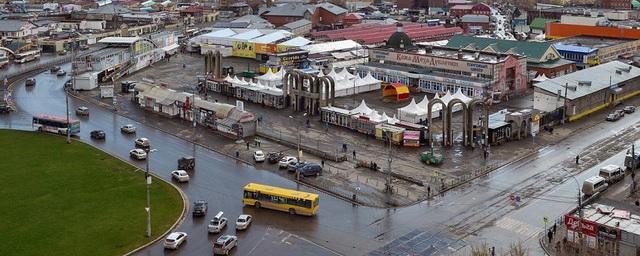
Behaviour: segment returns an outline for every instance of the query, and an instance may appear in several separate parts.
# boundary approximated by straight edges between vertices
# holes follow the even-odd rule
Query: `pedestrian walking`
[[[246,144],[246,149],[249,150],[250,143],[248,141]]]
[[[553,234],[551,230],[549,230],[547,234],[549,241],[550,244],[552,242]]]
[[[321,163],[322,168],[324,168],[324,162],[325,164],[324,159],[323,160],[322,158]]]
[[[236,151],[236,158],[239,158],[239,151]]]
[[[347,151],[347,145],[343,143],[342,148],[342,150],[345,154]]]
[[[186,64],[184,62],[182,65],[183,69],[185,69],[186,68]]]
[[[429,185],[427,188],[427,198],[430,198],[430,193],[431,189]]]
[[[356,160],[356,152],[357,151],[353,150],[353,159]]]
[[[261,139],[259,138],[257,138],[257,141],[258,147],[261,147]]]
[[[579,160],[580,158],[579,153],[577,156],[576,154],[575,164],[578,165],[579,164]]]

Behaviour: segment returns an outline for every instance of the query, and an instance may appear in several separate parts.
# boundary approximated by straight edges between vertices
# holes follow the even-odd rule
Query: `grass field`
[[[0,130],[0,242],[0,255],[121,255],[149,241],[145,236],[146,228],[146,199],[144,177],[144,171],[133,172],[136,168],[78,141],[67,146],[63,137],[27,132]],[[156,237],[168,229],[180,215],[183,205],[179,192],[169,185],[154,178],[152,189],[152,231]]]

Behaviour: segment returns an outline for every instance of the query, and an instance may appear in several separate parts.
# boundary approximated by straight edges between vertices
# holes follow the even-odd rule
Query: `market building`
[[[550,42],[541,42],[519,41],[507,40],[488,38],[483,38],[461,35],[456,35],[447,42],[446,47],[470,50],[479,50],[487,52],[497,52],[507,54],[518,54],[527,57],[527,69],[530,74],[530,78],[536,77],[544,74],[546,77],[551,78],[573,72],[577,69],[573,61],[563,59],[561,55]]]
[[[562,108],[566,109],[565,116],[569,121],[573,121],[610,106],[614,106],[624,100],[634,96],[640,93],[640,68],[629,65],[619,61],[614,61],[607,63],[577,71],[566,75],[543,81],[534,85],[534,108],[546,112],[552,112],[558,109]]]
[[[526,63],[526,57],[515,54],[506,54],[500,53],[432,46],[421,49],[408,44],[403,48],[399,45],[387,45],[387,47],[369,49],[369,55],[370,63],[357,65],[356,69],[361,75],[369,73],[377,79],[389,83],[402,83],[429,93],[440,93],[461,91],[465,95],[472,98],[478,98],[491,97],[495,100],[499,100],[506,96],[520,93],[526,90],[528,79]]]
[[[619,38],[612,38],[585,36],[576,36],[554,40],[554,45],[565,59],[575,61],[578,68],[584,68],[616,60],[630,60],[640,49],[640,40]]]
[[[637,255],[637,251],[640,246],[640,225],[638,221],[640,217],[632,211],[602,204],[591,204],[575,210],[570,213],[564,215],[563,221],[566,228],[565,237],[570,246],[577,247],[588,248],[589,251],[583,253],[591,253],[606,252],[606,255]]]
[[[348,28],[335,30],[323,31],[316,31],[311,33],[313,39],[320,41],[352,40],[365,45],[371,45],[375,46],[384,45],[386,40],[397,30],[398,24],[394,22],[393,24],[365,24],[355,25]],[[403,30],[412,41],[419,42],[427,42],[432,41],[447,40],[453,36],[458,34],[462,34],[463,30],[458,27],[447,28],[442,26],[429,26],[423,23],[398,23],[402,24]]]

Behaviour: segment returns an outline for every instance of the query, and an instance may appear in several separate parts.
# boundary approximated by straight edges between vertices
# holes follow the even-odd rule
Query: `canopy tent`
[[[544,73],[539,76],[535,77],[532,81],[537,83],[538,82],[543,82],[549,79]]]
[[[351,115],[358,114],[367,114],[373,111],[372,109],[367,106],[365,101],[363,99],[358,107],[355,108],[349,111],[350,116]]]
[[[414,99],[406,106],[398,109],[398,114],[399,120],[412,123],[420,123],[420,120],[424,121],[428,119],[428,107],[429,101],[426,94],[422,100],[416,104]],[[449,102],[454,99],[459,99],[467,104],[473,99],[463,94],[461,90],[459,90],[453,95],[448,91],[442,98],[437,93],[432,100],[439,99],[443,101],[446,106]],[[442,109],[442,104],[434,104],[432,107],[432,118],[440,117],[440,112]],[[456,112],[462,109],[462,107],[460,104],[456,104],[451,111]]]
[[[365,78],[349,73],[345,67],[340,73],[336,72],[334,68],[326,75],[322,72],[319,73],[318,77],[326,76],[330,77],[334,80],[335,86],[335,97],[341,97],[377,90],[380,88],[380,81],[372,77],[369,72]]]
[[[383,90],[383,97],[386,98],[392,98],[397,101],[408,100],[409,96],[409,90],[407,86],[403,84],[399,83],[386,84]]]

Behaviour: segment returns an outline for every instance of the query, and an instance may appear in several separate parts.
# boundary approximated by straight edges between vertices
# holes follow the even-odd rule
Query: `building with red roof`
[[[313,38],[317,40],[337,41],[340,40],[353,40],[363,44],[372,45],[383,45],[397,29],[395,24],[384,25],[376,24],[362,24],[352,26],[348,28],[328,31],[317,31],[311,33]],[[415,42],[421,42],[446,40],[458,34],[462,34],[463,30],[458,27],[447,28],[442,26],[428,26],[422,23],[403,23],[403,31]]]
[[[470,14],[479,15],[491,15],[491,7],[484,3],[480,3],[476,4],[472,4],[456,5],[450,8],[450,12],[451,16],[460,17]]]
[[[344,17],[343,22],[346,27],[361,23],[363,18],[359,15],[355,13],[349,13]]]

